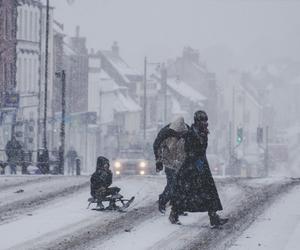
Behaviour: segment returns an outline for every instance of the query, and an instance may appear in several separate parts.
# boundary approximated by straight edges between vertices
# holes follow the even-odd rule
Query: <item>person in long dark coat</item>
[[[174,190],[174,194],[171,200],[172,207],[169,219],[172,224],[179,224],[178,215],[184,212],[208,212],[211,226],[214,227],[226,223],[228,219],[221,219],[216,212],[223,209],[209,166],[206,156],[206,152],[208,141],[208,119],[207,114],[203,111],[197,111],[194,116],[194,123],[185,136],[185,145],[186,159],[178,173]]]

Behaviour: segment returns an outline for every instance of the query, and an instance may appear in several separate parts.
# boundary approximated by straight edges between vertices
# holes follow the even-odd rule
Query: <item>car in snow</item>
[[[144,151],[140,149],[127,149],[125,150],[120,150],[120,151],[117,158],[113,160],[112,164],[112,168],[113,172],[116,176],[125,175],[145,175],[154,174],[155,172],[155,168],[152,161],[148,159],[145,156]]]
[[[41,174],[41,172],[39,168],[33,165],[29,165],[27,168],[27,173],[31,175],[34,175]]]

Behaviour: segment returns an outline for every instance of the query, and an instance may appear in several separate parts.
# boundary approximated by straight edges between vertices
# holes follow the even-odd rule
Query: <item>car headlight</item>
[[[142,163],[141,161],[139,165],[141,168],[145,168],[146,166],[146,162],[142,161]]]
[[[144,170],[140,171],[140,175],[144,175],[146,173],[143,171]]]
[[[120,168],[121,166],[121,162],[117,161],[114,163],[115,168]]]
[[[120,175],[120,171],[116,171],[116,175]]]

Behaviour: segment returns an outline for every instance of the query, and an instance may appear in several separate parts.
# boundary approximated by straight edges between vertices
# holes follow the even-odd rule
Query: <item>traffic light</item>
[[[263,128],[262,127],[258,127],[257,130],[257,142],[258,144],[263,143]]]
[[[237,142],[238,144],[242,143],[243,139],[243,128],[238,128],[237,131]]]

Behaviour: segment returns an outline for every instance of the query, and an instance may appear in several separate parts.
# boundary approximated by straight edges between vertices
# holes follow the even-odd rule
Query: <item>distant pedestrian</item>
[[[76,160],[78,156],[77,152],[76,151],[72,146],[67,153],[66,156],[68,168],[68,173],[69,175],[73,175],[75,174]]]
[[[21,143],[17,140],[15,136],[12,136],[12,139],[6,143],[5,151],[7,156],[7,161],[10,168],[10,173],[12,174],[16,174],[17,172],[17,165],[21,165],[23,160],[24,160],[24,152]]]

